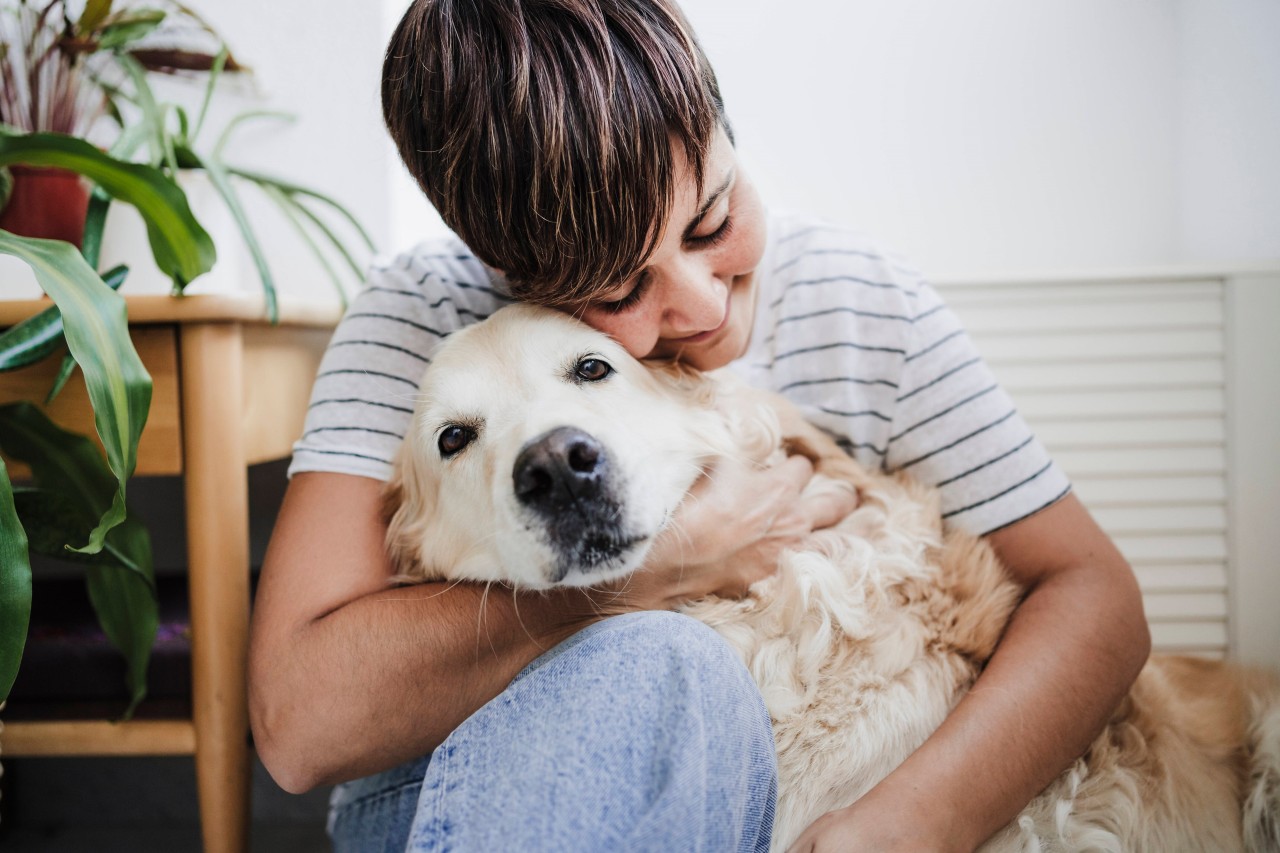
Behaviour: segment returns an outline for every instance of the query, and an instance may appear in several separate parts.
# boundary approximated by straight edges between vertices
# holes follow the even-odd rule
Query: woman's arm
[[[854,805],[821,817],[795,842],[792,851],[878,850],[931,851],[970,851],[1014,818],[1027,803],[1087,749],[1136,678],[1150,651],[1150,637],[1136,580],[1128,564],[1072,494],[1052,506],[988,536],[1010,572],[1029,590],[987,667],[973,688],[932,736],[896,770]]]
[[[524,607],[505,590],[435,584],[389,589],[390,569],[384,551],[385,526],[380,511],[382,484],[374,479],[330,473],[301,473],[290,482],[264,562],[253,614],[249,669],[250,717],[259,755],[278,783],[288,791],[301,792],[320,784],[376,772],[432,750],[464,718],[498,693],[527,662],[589,618],[579,602],[553,595]]]
[[[547,649],[606,613],[674,607],[680,600],[716,592],[735,595],[774,569],[777,551],[814,528],[834,523],[852,510],[855,499],[804,501],[798,495],[813,473],[809,461],[798,457],[766,472],[723,469],[699,483],[677,517],[679,534],[660,541],[644,571],[611,591],[564,590],[518,594],[498,586],[430,584],[389,589],[380,481],[330,472],[297,474],[288,489],[264,563],[255,604],[249,661],[250,717],[258,751],[271,774],[284,789],[299,792],[321,784],[375,773],[429,752],[467,717],[500,692],[523,667]]]

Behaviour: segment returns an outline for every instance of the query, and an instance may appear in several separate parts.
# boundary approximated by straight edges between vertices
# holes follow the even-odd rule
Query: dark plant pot
[[[62,240],[81,247],[89,194],[87,186],[77,174],[61,169],[20,165],[9,166],[13,179],[12,193],[6,207],[0,213],[0,228],[22,236]]]

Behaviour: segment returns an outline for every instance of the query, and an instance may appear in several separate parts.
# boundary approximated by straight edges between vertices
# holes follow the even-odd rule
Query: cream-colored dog
[[[617,343],[560,313],[518,306],[451,336],[434,356],[388,495],[390,552],[404,578],[494,581],[525,588],[597,585],[637,571],[703,468],[718,457],[735,456],[763,466],[782,459],[784,438],[818,460],[817,488],[853,484],[860,493],[859,507],[836,527],[813,535],[804,551],[784,553],[775,576],[752,587],[746,600],[703,599],[683,609],[716,629],[740,655],[757,681],[775,725],[780,792],[772,847],[782,850],[819,815],[855,801],[922,743],[971,685],[993,650],[1019,596],[986,543],[943,528],[933,493],[906,480],[866,472],[798,418],[782,399],[674,366],[645,366],[628,356]],[[1272,677],[1198,659],[1156,656],[1091,749],[985,846],[983,850],[1280,851],[1280,691]]]

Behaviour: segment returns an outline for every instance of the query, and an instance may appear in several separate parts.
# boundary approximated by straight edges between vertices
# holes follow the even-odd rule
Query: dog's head
[[[634,360],[612,339],[561,313],[525,306],[511,306],[476,325],[450,336],[436,353],[422,383],[420,397],[388,491],[388,550],[402,576],[504,582],[527,588],[594,585],[634,572],[709,458],[729,451],[733,441],[714,405],[711,381],[673,365],[654,367]]]

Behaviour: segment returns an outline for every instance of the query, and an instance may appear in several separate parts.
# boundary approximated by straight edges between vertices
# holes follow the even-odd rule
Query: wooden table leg
[[[203,841],[205,853],[242,853],[248,848],[249,798],[248,722],[246,673],[249,611],[249,551],[247,477],[243,437],[243,357],[241,325],[233,323],[197,323],[181,325],[181,381],[192,644],[195,759]]]

